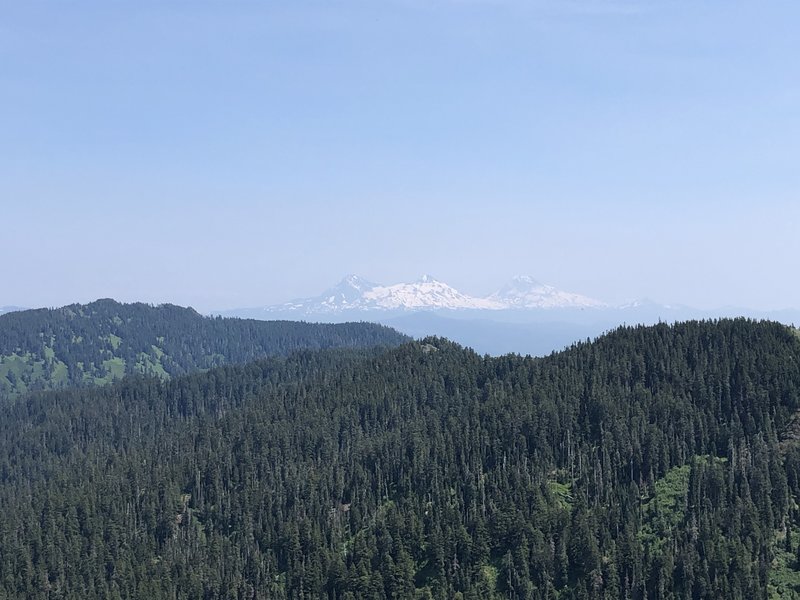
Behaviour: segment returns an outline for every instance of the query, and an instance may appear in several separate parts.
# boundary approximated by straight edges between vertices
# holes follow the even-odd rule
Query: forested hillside
[[[123,304],[110,300],[99,300],[86,305],[76,304],[57,309],[26,310],[0,316],[0,399],[17,397],[30,390],[59,388],[78,385],[105,384],[126,374],[138,373],[165,378],[230,363],[242,363],[268,356],[285,355],[294,350],[382,345],[394,346],[408,339],[393,330],[373,324],[353,323],[334,325],[275,321],[271,322],[203,317],[192,309],[171,305]]]
[[[800,590],[800,416],[800,341],[794,331],[776,323],[728,320],[623,329],[543,359],[482,357],[439,338],[405,344],[395,349],[306,352],[164,380],[140,377],[89,390],[36,393],[0,411],[0,598],[530,598],[534,599],[793,598]]]

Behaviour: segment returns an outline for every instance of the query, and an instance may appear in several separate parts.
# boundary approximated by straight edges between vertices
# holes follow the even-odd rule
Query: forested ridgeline
[[[0,426],[0,598],[630,598],[790,598],[799,591],[800,518],[797,501],[800,496],[800,341],[794,331],[777,323],[727,320],[623,329],[543,359],[482,357],[439,338],[406,344],[394,349],[303,352],[240,366],[227,366],[170,380],[135,377],[102,388],[36,393],[2,410]]]
[[[369,323],[317,324],[282,321],[262,321],[203,317],[192,309],[172,305],[122,304],[112,300],[99,300],[86,305],[76,304],[57,309],[26,310],[0,316],[0,399],[16,398],[31,390],[60,388],[79,385],[105,384],[126,374],[138,373],[166,378],[230,363],[243,363],[268,356],[284,355],[299,349],[315,349],[336,347],[395,346],[409,339],[391,329]]]

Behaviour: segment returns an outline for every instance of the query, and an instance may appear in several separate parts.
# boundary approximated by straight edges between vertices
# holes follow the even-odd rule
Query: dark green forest
[[[112,300],[99,300],[86,305],[76,304],[57,309],[42,309],[14,312],[0,316],[0,400],[17,398],[29,391],[108,383],[125,375],[137,373],[165,378],[227,364],[238,364],[269,356],[285,355],[295,350],[381,345],[394,346],[409,339],[391,329],[371,323],[317,324],[282,321],[262,321],[203,317],[192,309],[172,305],[122,304]]]
[[[785,325],[741,319],[625,328],[544,358],[483,357],[443,339],[431,338],[390,349],[306,350],[241,365],[228,365],[170,380],[132,375],[110,386],[34,393],[0,410],[0,598],[296,598],[731,599],[794,598],[800,594],[800,337]]]

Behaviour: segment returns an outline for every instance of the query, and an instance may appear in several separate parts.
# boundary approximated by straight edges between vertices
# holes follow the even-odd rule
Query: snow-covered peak
[[[511,282],[520,286],[537,287],[544,287],[539,281],[528,275],[519,275],[512,277]]]
[[[383,309],[486,309],[495,310],[505,308],[502,304],[486,299],[472,297],[462,293],[442,282],[438,281],[426,274],[414,283],[401,283],[393,285],[375,287],[363,296],[366,300]]]
[[[555,308],[606,308],[606,303],[578,294],[560,290],[550,285],[541,283],[527,274],[515,277],[498,291],[488,297],[489,300],[505,304],[509,308],[525,309],[542,308],[550,309]]]
[[[353,274],[346,275],[335,288],[352,288],[359,291],[369,289],[376,286],[376,284],[372,283],[357,275]]]

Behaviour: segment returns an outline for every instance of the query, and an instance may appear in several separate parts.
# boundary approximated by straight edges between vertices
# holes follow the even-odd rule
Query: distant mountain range
[[[26,310],[25,308],[16,306],[3,306],[1,307],[0,308],[0,315],[7,313],[20,311],[22,310]]]
[[[606,303],[580,294],[564,291],[542,283],[529,276],[517,276],[500,289],[487,297],[476,297],[463,293],[451,286],[428,275],[424,275],[414,282],[385,285],[374,283],[356,275],[348,275],[333,287],[314,297],[293,300],[281,304],[249,309],[240,309],[226,313],[251,316],[266,315],[334,315],[357,312],[410,312],[422,311],[488,311],[562,309],[605,309],[610,307]]]
[[[415,282],[390,285],[380,285],[366,280],[356,275],[348,275],[337,285],[312,298],[298,299],[282,304],[264,307],[263,311],[269,313],[295,312],[313,314],[339,313],[356,310],[361,311],[428,310],[435,309],[464,309],[493,310],[503,308],[503,305],[494,300],[471,297],[458,291],[450,286],[427,275],[423,276]]]
[[[356,275],[348,275],[337,284],[317,296],[289,301],[281,304],[223,311],[219,315],[266,320],[282,319],[325,322],[368,321],[383,323],[414,337],[433,335],[445,336],[480,352],[497,355],[512,352],[542,356],[561,349],[577,341],[596,337],[623,324],[648,324],[686,320],[744,316],[759,319],[769,319],[788,324],[800,323],[800,310],[790,310],[766,312],[728,306],[715,310],[701,310],[678,304],[664,304],[647,299],[641,299],[614,306],[597,299],[542,283],[529,276],[518,276],[487,297],[477,297],[466,294],[426,274],[414,282],[385,285],[374,283]]]

